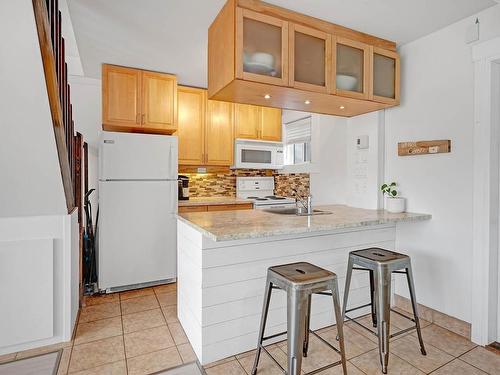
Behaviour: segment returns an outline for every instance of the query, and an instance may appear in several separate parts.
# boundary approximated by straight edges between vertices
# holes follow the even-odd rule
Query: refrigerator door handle
[[[171,201],[172,207],[171,205],[174,214],[177,214],[178,210],[178,192],[176,188],[177,187],[177,183],[174,184],[176,184],[171,194]]]
[[[177,157],[174,157],[172,149],[175,147],[172,144],[169,148],[169,152],[170,168],[171,171],[176,171],[177,173]],[[175,180],[177,177],[178,176],[174,176]]]

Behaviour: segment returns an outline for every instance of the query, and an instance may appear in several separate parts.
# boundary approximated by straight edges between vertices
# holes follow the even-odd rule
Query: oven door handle
[[[276,205],[254,205],[254,208],[259,209],[283,209],[290,208],[290,206],[294,206],[296,204],[292,203],[288,203],[290,204]]]

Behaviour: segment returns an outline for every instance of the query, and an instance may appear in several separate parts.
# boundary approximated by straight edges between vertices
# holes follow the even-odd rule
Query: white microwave
[[[283,144],[280,142],[258,141],[254,140],[236,139],[234,149],[235,151],[234,164],[233,168],[238,169],[282,169],[284,163]]]

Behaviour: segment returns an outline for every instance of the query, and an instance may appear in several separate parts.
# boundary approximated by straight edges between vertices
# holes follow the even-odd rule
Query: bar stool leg
[[[251,374],[254,375],[257,373],[257,367],[259,362],[262,346],[264,334],[267,318],[272,290],[272,284],[268,279],[266,283],[266,287],[264,297],[261,319],[259,334],[255,359],[253,367]]]
[[[390,316],[391,275],[391,273],[387,270],[379,270],[374,273],[376,306],[379,349],[380,360],[382,368],[382,372],[386,375],[388,366],[389,354]]]
[[[369,270],[370,288],[371,307],[371,311],[373,327],[376,328],[377,326],[377,320],[375,303],[374,298],[374,293],[375,289],[374,280],[373,270]]]
[[[343,331],[343,316],[340,309],[340,302],[337,279],[335,279],[332,284],[332,288],[331,289],[333,301],[336,322],[337,328],[337,338],[339,342],[339,349],[341,357],[342,367],[344,375],[347,375],[346,359],[345,354],[344,336]]]
[[[419,320],[415,290],[412,271],[411,262],[406,269],[406,273],[408,284],[412,306],[416,329],[420,345],[422,355],[426,356],[426,351],[424,345],[422,337],[420,324]]]
[[[303,350],[306,312],[308,303],[308,293],[307,293],[291,289],[287,293],[287,315],[288,363],[288,370],[287,375],[297,375],[301,374],[301,369]]]
[[[346,320],[345,319],[347,306],[349,291],[351,280],[353,268],[353,259],[349,256],[348,264],[347,269],[345,285],[344,292],[343,304],[342,313],[342,321]]]
[[[311,295],[308,296],[306,315],[305,324],[304,340],[303,351],[303,357],[307,357],[309,344],[309,335],[310,325],[311,305]]]

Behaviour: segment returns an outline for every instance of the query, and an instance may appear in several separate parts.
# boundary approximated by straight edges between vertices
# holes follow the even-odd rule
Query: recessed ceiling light
[[[305,100],[304,102],[305,104],[309,104],[312,102],[309,100]]]
[[[342,109],[346,108],[343,106],[338,107],[341,109]]]
[[[265,94],[264,97],[265,99],[269,99],[272,97],[268,94]]]

